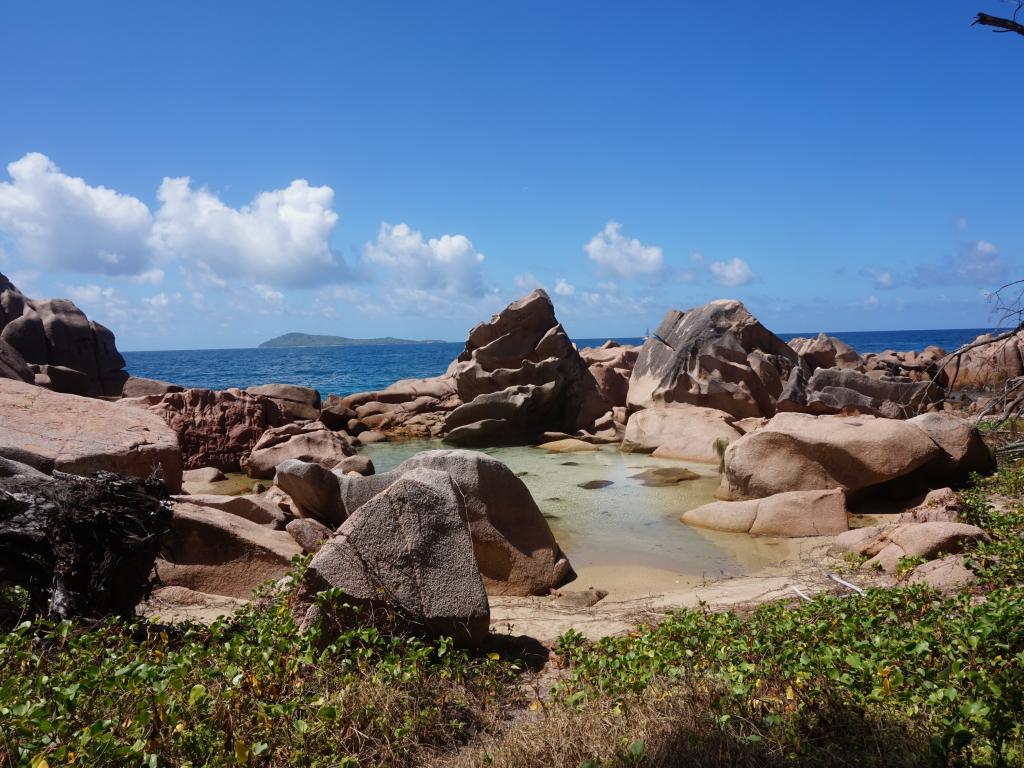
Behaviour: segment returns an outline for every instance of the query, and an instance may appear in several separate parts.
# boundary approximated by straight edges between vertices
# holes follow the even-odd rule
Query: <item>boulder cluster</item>
[[[13,379],[63,392],[81,395],[119,397],[128,375],[124,370],[125,362],[117,350],[113,333],[102,325],[90,320],[70,301],[57,299],[39,301],[25,297],[4,275],[0,273],[0,377]]]
[[[558,321],[548,294],[537,289],[470,331],[463,350],[440,377],[399,381],[382,390],[337,396],[286,383],[216,391],[127,376],[111,333],[66,301],[30,301],[0,275],[0,459],[17,468],[19,500],[0,487],[0,525],[45,507],[46,493],[26,502],[24,484],[61,485],[81,498],[127,498],[139,491],[118,486],[104,497],[114,475],[100,475],[100,490],[65,477],[111,472],[151,484],[158,480],[175,496],[163,503],[171,516],[154,565],[162,584],[181,600],[247,599],[257,585],[284,576],[299,552],[313,555],[298,587],[295,617],[301,626],[331,631],[367,616],[474,645],[489,629],[488,595],[547,595],[575,576],[529,490],[507,466],[483,453],[458,448],[422,452],[381,475],[357,449],[371,442],[412,437],[441,438],[453,446],[536,444],[557,452],[595,451],[604,443],[669,459],[716,464],[722,477],[717,501],[682,513],[686,525],[771,537],[837,536],[836,546],[891,571],[904,558],[949,554],[982,532],[957,522],[952,485],[993,468],[993,458],[974,426],[945,397],[950,384],[970,390],[998,386],[1024,371],[1020,338],[970,351],[957,363],[941,352],[861,354],[827,335],[783,342],[737,301],[720,300],[686,311],[671,310],[641,347],[614,343],[579,351]],[[851,510],[884,501],[908,511],[892,525],[850,531]],[[683,467],[651,471],[643,482],[670,486],[694,475]],[[220,492],[226,471],[251,477],[240,496]],[[952,578],[959,573],[952,562],[930,570],[928,578]]]

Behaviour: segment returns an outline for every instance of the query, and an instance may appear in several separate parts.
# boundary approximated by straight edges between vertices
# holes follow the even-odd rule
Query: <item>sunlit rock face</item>
[[[124,371],[125,361],[116,348],[114,334],[102,325],[88,319],[82,311],[70,301],[60,299],[36,300],[25,297],[4,275],[0,274],[0,359],[0,376],[33,382],[60,392],[93,396],[119,396],[129,375]],[[33,378],[26,378],[25,365]],[[16,352],[20,359],[15,358],[10,350]]]

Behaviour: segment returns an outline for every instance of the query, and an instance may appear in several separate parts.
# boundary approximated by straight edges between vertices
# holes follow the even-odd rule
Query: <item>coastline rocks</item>
[[[208,484],[222,481],[227,478],[219,469],[212,467],[206,467],[197,469],[187,470],[183,472],[183,483]]]
[[[944,399],[944,390],[932,381],[915,382],[905,377],[881,376],[873,377],[854,370],[835,368],[818,368],[805,384],[801,373],[794,370],[779,403],[779,410],[822,414],[869,415],[895,419],[906,419],[938,406]]]
[[[113,332],[98,323],[90,321],[72,302],[58,299],[41,301],[26,298],[4,275],[0,274],[0,339],[19,353],[26,365],[53,366],[77,371],[82,378],[57,375],[55,382],[45,371],[40,372],[40,379],[55,389],[70,381],[78,392],[92,396],[119,396],[128,375],[124,370],[125,361],[117,351]]]
[[[949,555],[957,554],[962,551],[966,543],[989,538],[983,530],[971,525],[949,522],[924,522],[920,523],[904,523],[851,530],[836,537],[833,547],[833,552],[849,552],[870,558],[860,567],[864,569],[877,567],[886,572],[892,573],[896,570],[901,559],[919,557],[931,560],[940,554]]]
[[[836,368],[845,369],[858,367],[862,362],[860,355],[851,347],[841,340],[821,332],[817,337],[811,338],[800,337],[791,339],[788,343],[804,361],[811,372],[818,368]]]
[[[329,469],[335,467],[346,457],[354,455],[354,451],[349,442],[317,421],[305,424],[289,424],[269,429],[262,434],[250,453],[240,460],[241,469],[252,478],[273,479],[277,465],[286,460],[295,459],[319,464]]]
[[[547,294],[539,288],[472,329],[462,352],[449,368],[463,404],[447,415],[445,421],[446,439],[456,445],[486,442],[530,443],[544,432],[563,432],[569,434],[592,428],[595,421],[611,410],[611,406],[598,389],[597,383],[555,316],[554,308]]]
[[[184,388],[168,382],[140,377],[132,376],[125,382],[122,393],[123,397],[128,398],[150,396],[161,396],[168,393],[184,391]]]
[[[318,625],[328,638],[334,630],[367,621],[385,626],[393,622],[429,637],[451,636],[460,646],[474,647],[482,642],[489,629],[489,604],[474,556],[461,495],[448,473],[419,467],[405,474],[377,495],[373,496],[324,543],[311,561],[298,591],[307,602],[299,604],[300,626],[304,631]],[[332,587],[343,593],[334,604],[315,604],[315,595]]]
[[[332,536],[332,530],[320,522],[312,518],[297,518],[287,523],[285,529],[302,549],[304,553],[313,554],[319,550],[324,542]]]
[[[612,407],[625,407],[630,377],[639,353],[640,346],[621,345],[609,339],[602,347],[581,349],[579,353],[597,383],[599,391]]]
[[[34,383],[34,374],[20,353],[0,337],[0,378],[7,378],[22,381],[30,384]]]
[[[289,534],[282,530],[273,530],[225,511],[177,500],[173,506],[170,532],[166,537],[155,569],[163,586],[179,586],[205,593],[242,598],[249,598],[253,590],[266,581],[279,579],[291,569],[291,558],[302,551]]]
[[[600,449],[595,445],[576,438],[563,438],[540,444],[538,448],[555,453],[567,453],[590,452],[598,451]]]
[[[277,465],[273,483],[290,497],[298,515],[318,520],[334,529],[341,525],[348,515],[345,507],[342,503],[338,476],[319,464],[292,459],[287,459]]]
[[[772,416],[776,410],[776,400],[782,392],[782,382],[788,378],[792,369],[804,365],[795,351],[757,321],[738,300],[718,300],[684,312],[673,310],[668,312],[654,333],[642,346],[630,379],[628,403],[631,410],[682,403],[721,410],[737,418]]]
[[[443,433],[445,415],[461,405],[453,376],[444,375],[432,378],[400,380],[379,391],[357,393],[343,398],[333,395],[329,397],[320,415],[320,420],[332,428],[345,428],[353,435],[367,430],[388,432],[397,436],[422,438],[439,436]]]
[[[934,474],[947,482],[964,480],[971,471],[989,475],[996,467],[994,455],[985,443],[975,425],[954,415],[946,413],[927,413],[907,421],[922,430],[942,449],[945,455],[934,467]]]
[[[970,350],[962,355],[958,369],[956,360],[949,360],[943,370],[952,383],[954,389],[976,390],[999,389],[1007,380],[1024,374],[1024,356],[1021,351],[1024,346],[1024,334],[1018,333],[1003,340]],[[976,338],[973,343],[989,341],[995,337],[991,334],[986,334]]]
[[[276,530],[284,530],[290,518],[277,504],[259,495],[244,495],[238,496],[207,494],[190,494],[174,497],[177,501],[207,508],[222,510],[262,526]]]
[[[286,384],[269,384],[246,388],[248,394],[270,398],[277,406],[280,414],[280,420],[288,422],[306,420],[315,420],[319,418],[321,413],[321,398],[319,392],[310,388]]]
[[[941,448],[921,429],[909,422],[865,416],[858,417],[820,416],[781,412],[765,425],[732,443],[725,451],[725,465],[720,496],[729,499],[759,498],[794,490],[826,490],[836,488],[854,492],[900,478],[945,455]]]
[[[963,555],[949,555],[920,565],[908,576],[907,583],[911,585],[924,584],[934,589],[944,592],[953,592],[977,582],[977,576],[965,566]]]
[[[836,490],[790,491],[759,499],[712,502],[688,511],[681,516],[681,521],[694,526],[729,532],[739,532],[772,537],[802,537],[834,535],[848,530],[848,516],[844,491]]]
[[[929,491],[920,504],[900,514],[897,522],[959,522],[960,503],[956,493],[949,487]]]
[[[722,448],[742,437],[742,432],[732,425],[736,419],[727,413],[710,408],[686,405],[677,405],[670,407],[650,408],[633,413],[627,422],[621,450],[625,452],[652,452],[659,457],[713,463],[720,462]]]
[[[523,482],[503,463],[483,453],[464,450],[434,450],[418,453],[389,472],[368,477],[334,474],[337,478],[340,500],[336,502],[330,492],[324,490],[324,498],[318,501],[307,500],[304,512],[330,525],[338,525],[346,513],[350,517],[359,514],[363,504],[414,469],[425,468],[446,472],[451,476],[463,498],[477,562],[489,595],[543,595],[575,578],[572,568],[559,547],[546,520]],[[293,477],[298,474],[298,467],[281,465],[278,472]]]
[[[186,468],[214,467],[225,472],[239,472],[241,458],[250,453],[262,434],[269,428],[278,425],[278,411],[272,400],[233,389],[215,391],[204,389],[189,389],[179,392],[123,399],[117,404],[122,407],[145,409],[161,418],[177,434]]]
[[[175,434],[156,415],[124,409],[113,403],[54,392],[19,381],[0,378],[0,456],[29,465],[46,473],[56,470],[73,474],[86,474],[100,470],[145,478],[158,471],[170,492],[179,492],[182,479],[182,457]]]

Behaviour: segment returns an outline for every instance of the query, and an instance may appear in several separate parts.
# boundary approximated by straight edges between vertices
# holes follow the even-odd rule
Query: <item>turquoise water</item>
[[[671,571],[696,581],[751,573],[773,564],[792,553],[794,542],[707,531],[686,525],[678,520],[682,513],[712,500],[720,481],[714,465],[663,460],[646,455],[621,453],[615,446],[592,452],[560,454],[533,447],[503,447],[483,450],[509,466],[525,482],[564,551],[576,569],[613,565],[629,566],[638,565]],[[359,451],[372,459],[378,472],[387,471],[418,451],[446,447],[438,441],[408,441],[367,445]],[[701,477],[664,488],[647,486],[633,476],[648,467],[685,466]],[[579,484],[594,480],[611,481],[607,487],[590,490],[582,489]]]
[[[267,383],[287,383],[316,388],[323,394],[343,394],[380,389],[399,379],[428,377],[442,374],[463,348],[463,343],[442,343],[314,348],[124,352],[128,371],[133,375],[169,381],[183,386],[219,389],[230,387],[242,388]],[[919,350],[933,343],[950,350],[987,330],[983,329],[857,332],[840,332],[836,335],[861,352],[881,351],[885,349]],[[606,339],[576,339],[578,346],[599,346]],[[816,333],[788,333],[779,335],[785,339]],[[622,343],[640,344],[641,338],[623,338]]]

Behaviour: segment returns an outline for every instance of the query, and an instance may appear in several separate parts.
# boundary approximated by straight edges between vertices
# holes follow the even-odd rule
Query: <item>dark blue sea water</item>
[[[176,351],[124,352],[128,371],[133,375],[169,381],[183,386],[219,389],[230,387],[244,388],[265,383],[287,383],[316,388],[323,394],[343,394],[380,389],[399,379],[428,377],[441,374],[462,349],[463,343],[395,345],[276,349],[233,349]],[[836,332],[832,333],[862,353],[895,350],[920,350],[933,343],[949,351],[991,329],[953,329],[945,330]],[[606,339],[576,339],[579,347],[601,345]],[[785,340],[798,336],[813,336],[817,333],[778,334]],[[620,343],[638,344],[643,340],[639,338],[621,338]]]

